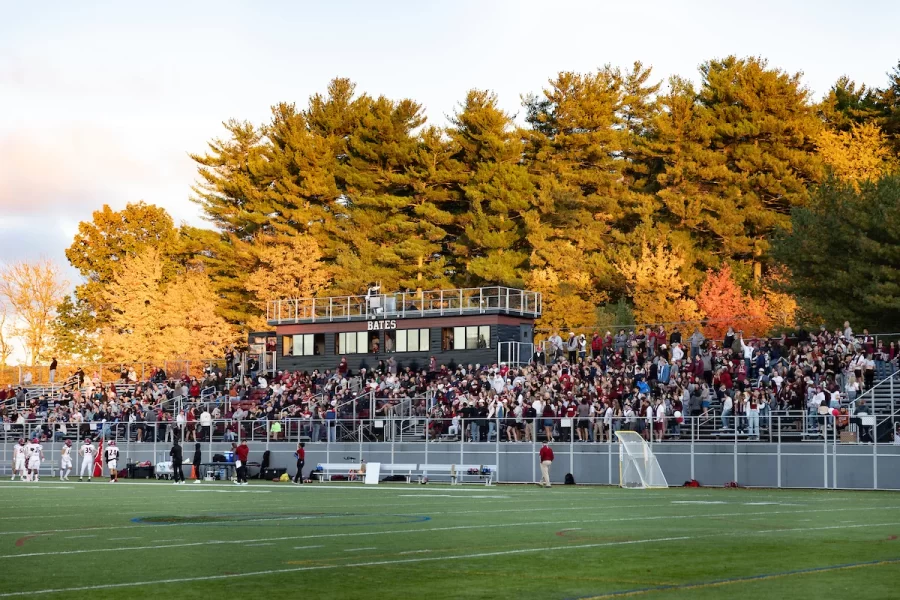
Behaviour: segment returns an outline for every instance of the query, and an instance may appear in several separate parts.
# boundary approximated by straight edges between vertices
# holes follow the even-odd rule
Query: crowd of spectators
[[[702,424],[757,439],[777,415],[813,434],[820,428],[823,414],[834,414],[840,429],[848,425],[853,413],[868,409],[857,397],[874,384],[876,373],[897,369],[898,344],[877,342],[866,331],[856,336],[847,323],[844,330],[809,332],[772,339],[745,338],[742,332],[729,329],[722,340],[707,339],[697,327],[688,334],[675,327],[669,332],[662,326],[651,329],[562,336],[555,333],[540,345],[526,366],[441,364],[432,356],[426,368],[416,371],[389,358],[371,371],[352,373],[343,358],[333,371],[259,373],[253,369],[243,381],[226,378],[218,368],[208,368],[203,377],[168,378],[162,370],[151,371],[146,381],[138,381],[134,369],[124,368],[118,382],[103,383],[97,374],[78,377],[78,384],[58,398],[39,397],[26,401],[23,389],[0,389],[0,418],[8,438],[29,427],[45,439],[127,436],[136,441],[230,439],[257,434],[276,440],[301,435],[315,441],[335,441],[346,435],[358,435],[360,426],[376,440],[387,433],[373,430],[373,419],[428,417],[427,439],[460,439],[468,441],[607,441],[620,429],[631,429],[658,440],[680,436],[684,418],[697,416]]]

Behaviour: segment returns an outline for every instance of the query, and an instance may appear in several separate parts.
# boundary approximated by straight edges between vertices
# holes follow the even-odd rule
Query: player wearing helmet
[[[117,462],[119,451],[114,440],[111,440],[105,452],[105,457],[110,475],[110,483],[117,482]]]
[[[68,475],[72,469],[71,446],[72,445],[71,440],[66,440],[60,451],[60,481],[68,481]]]
[[[44,458],[43,452],[43,448],[38,438],[34,437],[26,447],[27,465],[27,480],[36,482],[39,481],[39,471],[41,462]]]
[[[26,477],[26,451],[25,440],[20,438],[14,447],[13,458],[13,474],[11,479],[14,480],[17,473],[20,477],[20,481],[24,481]]]
[[[96,449],[92,444],[91,437],[84,438],[83,444],[79,450],[79,455],[82,457],[81,466],[79,477],[79,481],[83,481],[83,476],[87,475],[88,481],[90,483],[93,470],[94,458]]]

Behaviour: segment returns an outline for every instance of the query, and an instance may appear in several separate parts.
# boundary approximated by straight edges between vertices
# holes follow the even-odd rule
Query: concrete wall
[[[873,489],[900,489],[900,446],[842,445],[807,443],[784,444],[748,443],[664,443],[654,444],[653,449],[670,486],[682,485],[686,480],[697,479],[702,485],[720,486],[732,480],[749,487]],[[369,462],[433,464],[497,464],[499,482],[533,482],[540,478],[536,456],[539,447],[528,443],[333,443],[306,444],[308,470],[320,462],[341,463],[359,462],[361,458]],[[578,483],[618,485],[618,447],[614,444],[554,444],[555,457],[551,473],[552,481],[561,483],[566,473],[572,472]],[[292,475],[295,470],[294,443],[274,442],[250,442],[250,462],[260,462],[267,447],[271,453],[271,466],[287,468]],[[120,463],[166,460],[170,445],[161,443],[120,443]],[[45,470],[57,469],[60,444],[45,443]],[[203,443],[201,447],[207,462],[214,454],[229,451],[230,443]],[[3,444],[0,450],[0,474],[9,474],[12,444]],[[193,456],[194,444],[186,444],[185,457]]]

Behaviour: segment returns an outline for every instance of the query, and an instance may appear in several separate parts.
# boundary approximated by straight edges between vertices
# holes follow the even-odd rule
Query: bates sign
[[[369,331],[382,330],[395,330],[397,327],[397,320],[384,320],[380,321],[367,321],[367,328]]]

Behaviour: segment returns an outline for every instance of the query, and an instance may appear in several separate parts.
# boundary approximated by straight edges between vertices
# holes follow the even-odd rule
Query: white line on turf
[[[275,542],[260,542],[262,543],[258,543],[246,544],[247,547],[269,546],[274,545],[274,543]]]
[[[400,555],[414,554],[423,553],[429,553],[432,551],[428,549],[423,549],[421,550],[414,550],[404,551],[397,553]]]
[[[94,538],[98,536],[96,535],[79,535],[75,536],[68,536],[64,539],[73,539],[90,538]]]
[[[127,537],[123,537],[109,538],[109,541],[118,541],[136,539],[140,539],[140,536],[131,536]]]
[[[212,493],[247,493],[264,494],[271,493],[270,490],[251,490],[219,489],[208,489],[186,488],[176,490],[180,493],[195,493],[199,492]]]
[[[513,523],[474,525],[466,525],[385,531],[377,531],[319,534],[237,540],[212,540],[200,542],[173,543],[158,545],[73,550],[0,555],[0,559],[10,559],[41,556],[153,550],[210,545],[224,545],[243,544],[267,541],[288,541],[308,539],[318,539],[369,536],[379,536],[395,534],[418,533],[515,527],[530,527],[548,525],[555,525],[623,522],[653,520],[696,519],[696,515],[679,515],[655,516],[628,517],[613,519],[551,521],[532,521]],[[795,514],[868,510],[884,510],[880,507],[864,508],[848,508],[795,511],[774,511],[766,513],[729,513],[704,515],[704,518],[715,518],[736,516],[743,517],[756,515]],[[169,540],[172,542],[181,540]]]
[[[346,552],[355,552],[360,551],[373,550],[378,549],[375,547],[363,547],[365,548],[361,548],[345,549],[342,551]]]
[[[0,597],[18,597],[57,593],[103,590],[166,584],[221,580],[302,572],[417,563],[441,561],[464,560],[502,556],[572,550],[578,550],[607,547],[689,540],[734,535],[730,532],[704,535],[651,538],[634,540],[548,547],[526,548],[511,550],[446,556],[424,557],[323,565],[318,565],[214,575],[105,584],[64,588],[51,588],[39,590],[0,593]],[[883,523],[877,524],[842,525],[814,528],[780,529],[749,532],[744,534],[759,534],[868,527],[896,526],[900,523]]]
[[[307,549],[321,548],[324,546],[322,545],[310,545],[306,546],[297,546],[292,549],[296,550]]]

